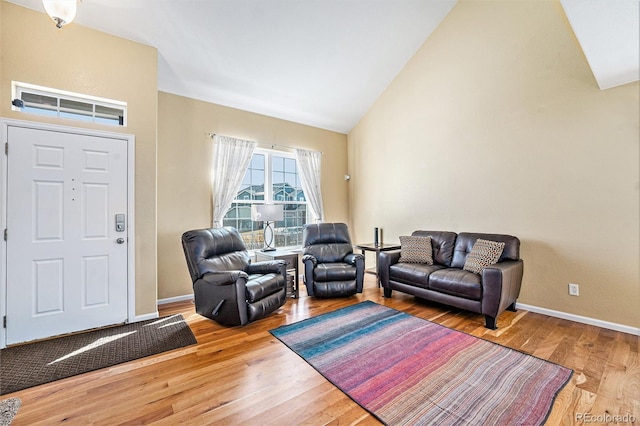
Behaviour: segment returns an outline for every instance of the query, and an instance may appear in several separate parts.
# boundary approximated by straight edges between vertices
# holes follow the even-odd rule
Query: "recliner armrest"
[[[344,262],[356,267],[356,292],[359,293],[363,292],[364,278],[365,258],[364,254],[358,253],[350,253],[344,257]]]
[[[214,320],[222,324],[235,325],[243,325],[248,322],[248,318],[246,298],[246,286],[248,275],[245,271],[233,270],[231,271],[226,271],[206,273],[200,278],[195,281],[193,287],[197,313],[206,317]]]
[[[201,280],[208,284],[219,286],[230,285],[236,284],[241,277],[245,282],[248,278],[248,274],[244,271],[234,270],[235,271],[230,271],[212,272],[204,274],[200,279]]]
[[[304,269],[303,279],[305,284],[306,284],[308,296],[315,296],[314,287],[313,269],[318,265],[317,259],[315,256],[308,254],[304,254],[302,258]]]
[[[302,256],[302,261],[305,265],[309,262],[311,262],[311,264],[313,267],[317,266],[317,259],[315,256],[307,254],[306,254]]]
[[[360,260],[364,262],[364,255],[359,253],[349,253],[351,254],[347,254],[344,258],[344,262],[353,265],[357,264],[355,263]]]
[[[269,261],[264,261],[260,262],[252,263],[247,266],[246,271],[249,274],[264,274],[275,273],[283,275],[287,274],[286,273],[286,262],[283,260],[273,260]]]

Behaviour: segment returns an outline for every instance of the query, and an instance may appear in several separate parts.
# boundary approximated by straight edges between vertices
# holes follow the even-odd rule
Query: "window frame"
[[[237,196],[243,188],[241,187],[233,200],[231,208],[225,215],[235,208],[239,208],[239,204],[257,205],[264,204],[297,205],[305,205],[304,220],[304,224],[309,223],[309,203],[305,196],[304,201],[294,200],[289,201],[275,200],[273,188],[273,174],[274,170],[273,163],[273,157],[281,157],[287,159],[293,159],[296,165],[296,169],[295,173],[299,180],[300,175],[297,160],[294,153],[280,150],[257,147],[254,151],[252,158],[257,154],[264,155],[265,160],[264,165],[264,195],[263,199],[239,199]],[[288,245],[284,246],[276,246],[277,249],[287,249],[300,247],[302,245]],[[260,248],[250,248],[249,251],[258,250]],[[261,230],[264,228],[257,228],[256,230]],[[241,219],[237,217],[234,219],[238,220]],[[251,222],[258,223],[256,220]]]
[[[24,106],[36,110],[23,111],[32,114],[65,119],[88,123],[100,124],[104,125],[120,127],[127,127],[127,102],[120,101],[67,91],[26,83],[16,81],[12,81],[11,85],[12,99],[18,99],[22,100],[22,94],[26,93],[51,98],[56,100],[56,105],[40,104],[26,105]],[[122,112],[121,118],[116,124],[114,120],[107,118],[98,110],[100,108],[117,110]],[[86,104],[91,106],[91,111],[66,107],[62,103],[79,103]],[[22,111],[25,109],[12,105],[12,111]],[[85,117],[88,119],[83,119],[78,117]]]

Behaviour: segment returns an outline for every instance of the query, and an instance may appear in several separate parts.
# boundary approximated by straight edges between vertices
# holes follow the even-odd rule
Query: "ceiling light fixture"
[[[72,22],[76,15],[77,6],[78,0],[43,0],[43,4],[46,12],[54,21],[56,23],[56,27],[61,28],[63,26]]]

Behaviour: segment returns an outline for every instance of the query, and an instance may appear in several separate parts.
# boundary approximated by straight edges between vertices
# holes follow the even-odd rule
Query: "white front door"
[[[6,270],[7,294],[6,343],[11,344],[123,322],[127,319],[127,199],[127,140],[47,130],[8,126]],[[116,214],[124,225],[117,230]]]

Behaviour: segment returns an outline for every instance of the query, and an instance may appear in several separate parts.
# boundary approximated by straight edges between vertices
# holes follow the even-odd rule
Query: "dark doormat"
[[[72,376],[183,347],[197,343],[195,337],[180,314],[167,317],[96,330],[8,348],[0,350],[0,394],[5,394]]]

